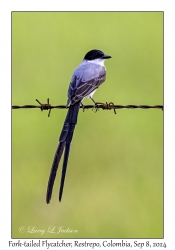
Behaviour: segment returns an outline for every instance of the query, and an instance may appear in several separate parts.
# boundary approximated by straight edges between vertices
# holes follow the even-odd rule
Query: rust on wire
[[[116,114],[116,109],[159,109],[163,110],[163,105],[152,105],[154,106],[146,105],[116,105],[112,102],[107,103],[109,102],[103,103],[97,102],[95,107],[98,111],[98,109],[109,110],[114,110],[114,114]],[[54,108],[61,109],[65,109],[70,108],[65,105],[61,105],[53,106],[49,103],[49,97],[46,104],[42,104],[37,98],[36,101],[37,101],[39,105],[25,105],[21,106],[15,105],[12,106],[12,109],[29,108],[38,108],[42,111],[45,110],[49,110],[48,115],[49,118],[51,111],[51,109],[56,109]],[[94,105],[84,105],[79,107],[83,109],[93,109],[94,107]]]

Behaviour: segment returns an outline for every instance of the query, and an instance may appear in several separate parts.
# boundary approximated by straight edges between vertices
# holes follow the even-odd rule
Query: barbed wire
[[[113,110],[116,115],[116,109],[159,109],[163,110],[163,105],[152,105],[154,106],[146,105],[117,105],[112,102],[107,103],[109,102],[103,103],[97,102],[95,106],[93,105],[84,105],[79,107],[83,109],[83,111],[86,109],[94,109],[97,111],[98,109],[109,110]],[[42,104],[37,98],[36,101],[40,104],[38,105],[25,105],[21,106],[15,105],[12,106],[12,109],[21,109],[21,108],[25,109],[34,108],[38,108],[42,111],[45,110],[49,110],[48,116],[49,118],[52,109],[66,109],[70,108],[65,105],[60,105],[52,106],[49,102],[49,97],[46,104]]]

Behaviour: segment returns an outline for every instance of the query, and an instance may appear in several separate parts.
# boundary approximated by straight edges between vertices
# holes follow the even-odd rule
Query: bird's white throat
[[[88,61],[88,62],[93,63],[99,65],[104,66],[104,60],[106,59],[97,58],[99,59],[89,60]]]

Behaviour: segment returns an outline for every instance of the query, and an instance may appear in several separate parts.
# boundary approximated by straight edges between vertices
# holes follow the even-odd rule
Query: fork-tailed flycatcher
[[[88,52],[85,56],[82,62],[76,69],[73,74],[69,87],[68,92],[68,97],[67,106],[70,105],[62,130],[59,140],[58,146],[55,155],[52,166],[48,183],[46,198],[46,202],[49,203],[51,199],[53,187],[59,163],[64,150],[64,157],[62,170],[62,174],[60,186],[59,197],[59,201],[61,201],[63,191],[64,183],[70,148],[71,143],[75,127],[77,120],[79,110],[82,100],[86,97],[90,97],[93,101],[92,97],[97,88],[105,81],[106,77],[106,69],[104,65],[104,60],[112,57],[105,54],[101,51],[95,49]]]

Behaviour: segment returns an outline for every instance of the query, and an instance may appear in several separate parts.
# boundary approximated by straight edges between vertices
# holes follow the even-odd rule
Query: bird
[[[94,49],[87,52],[84,57],[82,62],[75,70],[72,76],[68,90],[68,95],[67,106],[68,110],[59,139],[59,141],[53,161],[48,182],[46,197],[46,203],[49,204],[52,196],[52,192],[54,183],[56,176],[59,163],[61,158],[64,150],[64,156],[62,169],[62,173],[60,185],[59,196],[59,201],[61,202],[63,191],[65,178],[67,167],[70,149],[71,143],[73,136],[74,130],[76,125],[80,106],[83,107],[82,100],[86,97],[91,99],[94,103],[96,108],[96,103],[92,97],[94,93],[101,84],[105,81],[106,77],[106,68],[104,64],[105,59],[109,59],[112,57],[105,54],[100,50]]]

